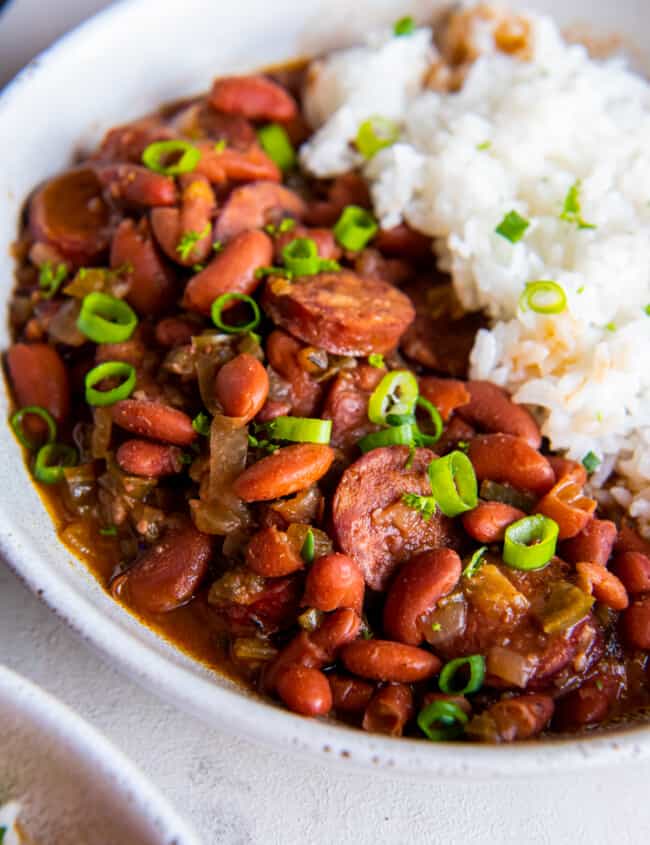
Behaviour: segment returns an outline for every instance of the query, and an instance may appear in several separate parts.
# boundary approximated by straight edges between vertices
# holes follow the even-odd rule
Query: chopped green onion
[[[198,242],[199,242],[209,235],[211,227],[210,223],[208,221],[202,231],[198,232],[191,230],[184,233],[176,247],[176,250],[184,261],[188,260],[189,257]]]
[[[429,464],[428,471],[432,493],[441,511],[448,517],[453,517],[475,508],[478,501],[477,481],[473,466],[467,455],[459,451],[454,451],[441,458],[435,459]]]
[[[206,264],[202,264],[198,263],[200,264],[194,264],[192,268],[193,272],[197,274],[201,272],[205,269]]]
[[[565,198],[562,212],[560,218],[565,221],[576,224],[579,229],[596,229],[595,225],[585,222],[581,216],[581,208],[579,196],[582,183],[578,179],[569,189]]]
[[[469,449],[469,441],[463,440],[459,440],[456,445],[458,450],[467,453]]]
[[[417,427],[412,423],[393,427],[374,433],[368,434],[358,441],[358,445],[363,454],[376,448],[399,445],[409,446],[413,446],[419,433]]]
[[[316,275],[320,269],[320,259],[316,242],[309,238],[297,238],[285,246],[282,251],[283,260],[285,265],[294,276]]]
[[[416,419],[412,413],[406,414],[401,414],[389,413],[386,417],[386,423],[390,426],[398,426],[408,424],[416,425]]]
[[[371,395],[368,404],[368,419],[375,424],[387,424],[387,414],[412,414],[418,397],[419,386],[413,373],[407,370],[397,370],[386,374]]]
[[[285,128],[276,122],[262,127],[257,131],[257,136],[261,146],[266,153],[283,172],[291,171],[295,166],[297,161],[296,153]]]
[[[39,278],[39,285],[43,292],[44,298],[49,299],[53,297],[58,291],[61,285],[66,279],[68,274],[68,270],[65,264],[59,263],[54,270],[52,262],[47,261],[40,267]]]
[[[431,630],[434,632],[438,632],[442,630],[442,626],[440,622],[436,622],[431,624]]]
[[[114,537],[118,535],[117,527],[113,524],[107,526],[100,529],[98,533],[102,536]]]
[[[437,700],[426,706],[419,714],[417,718],[418,728],[432,741],[446,741],[455,739],[461,736],[468,721],[468,717],[461,707],[453,702]]]
[[[424,520],[427,521],[435,514],[437,507],[436,499],[432,496],[427,496],[409,493],[404,493],[401,500],[409,507],[420,512]]]
[[[266,451],[270,453],[277,451],[280,447],[276,444],[271,443],[271,441],[265,439],[261,440],[253,435],[249,434],[248,437],[248,445],[253,448],[258,448]]]
[[[227,145],[226,139],[222,138],[214,144],[213,149],[215,153],[221,153],[226,149]]]
[[[34,464],[34,475],[38,481],[48,484],[55,484],[62,480],[64,476],[63,468],[74,466],[77,462],[77,454],[75,449],[67,445],[58,443],[48,443],[40,448],[36,456]]]
[[[530,225],[529,221],[524,218],[513,210],[506,214],[500,224],[496,227],[495,232],[514,244],[520,241],[523,237]]]
[[[253,331],[259,324],[261,320],[261,313],[257,302],[251,297],[245,294],[235,292],[231,292],[220,295],[214,302],[211,307],[211,316],[215,325],[223,331],[227,333],[243,333]],[[222,313],[224,309],[228,304],[234,302],[241,302],[245,303],[250,307],[253,317],[247,322],[236,325],[228,324],[223,321]]]
[[[522,518],[506,528],[503,551],[503,561],[512,568],[525,571],[539,569],[547,565],[554,555],[556,550],[559,528],[555,521],[541,514],[536,514]]]
[[[439,681],[439,688],[443,693],[455,695],[467,695],[477,692],[483,684],[486,668],[485,658],[480,654],[455,659],[447,663],[440,672]],[[466,666],[469,672],[469,677],[464,686],[459,688],[455,683],[458,673],[465,669]]]
[[[567,307],[567,297],[562,287],[554,281],[546,280],[532,282],[527,283],[519,301],[520,308],[524,311],[529,309],[540,314],[559,314]]]
[[[263,266],[256,269],[254,274],[256,279],[259,279],[271,275],[283,277],[289,279],[293,278],[293,274],[287,269],[283,267],[271,266]]]
[[[487,151],[491,146],[491,141],[487,140],[481,143],[476,146],[477,151]]]
[[[400,126],[396,121],[377,115],[371,117],[362,123],[359,127],[355,141],[359,153],[366,159],[370,159],[382,149],[391,146],[398,140],[400,132]]]
[[[616,324],[612,321],[611,321],[606,324],[605,323],[604,329],[610,332],[615,332],[617,328]]]
[[[355,205],[346,206],[334,227],[333,232],[338,243],[347,250],[356,251],[361,251],[375,235],[379,227],[373,215],[367,210]]]
[[[395,36],[400,36],[409,35],[413,33],[415,29],[415,23],[412,17],[406,16],[397,20],[394,25],[393,30]]]
[[[207,436],[210,434],[211,424],[211,419],[205,412],[201,412],[196,415],[192,421],[192,428],[198,433],[203,436]]]
[[[416,450],[415,445],[411,444],[409,447],[409,453],[406,461],[404,467],[405,470],[410,470],[413,466],[415,455]]]
[[[189,142],[181,140],[169,140],[165,141],[158,141],[148,145],[142,154],[142,163],[151,170],[169,176],[174,176],[191,172],[195,169],[201,158],[201,153],[199,149]],[[165,165],[165,161],[174,158],[174,164]]]
[[[319,264],[318,272],[337,272],[341,270],[341,266],[339,262],[329,259],[320,259]]]
[[[27,406],[20,409],[13,414],[10,420],[10,425],[21,445],[31,451],[44,444],[35,442],[28,437],[24,431],[22,423],[25,416],[37,416],[45,422],[47,429],[47,438],[44,445],[53,443],[56,439],[57,431],[56,423],[51,414],[45,409],[39,406]]]
[[[286,416],[278,416],[266,425],[266,428],[274,439],[308,443],[329,444],[331,436],[332,421],[312,418],[305,418]]]
[[[221,252],[224,247],[223,243],[219,240],[217,240],[213,242],[212,246],[212,250],[217,253]]]
[[[386,367],[385,366],[384,356],[380,354],[376,353],[371,353],[368,357],[368,362],[370,366],[381,369]]]
[[[85,378],[85,397],[88,404],[99,407],[109,406],[121,400],[128,398],[136,384],[136,372],[133,366],[124,362],[112,361],[100,364],[89,371]],[[119,378],[124,380],[116,387],[106,391],[96,389],[96,385],[107,378]]]
[[[646,305],[644,309],[643,309],[645,314],[648,316],[650,316],[650,304]]]
[[[469,578],[473,577],[482,565],[484,562],[484,556],[487,550],[487,546],[482,546],[473,553],[466,567],[462,570],[462,575]]]
[[[306,533],[300,554],[306,564],[310,564],[313,563],[315,555],[315,543],[313,531],[310,527]]]
[[[434,426],[434,431],[433,435],[421,434],[421,445],[427,446],[435,444],[440,438],[443,432],[443,421],[437,408],[428,400],[421,396],[418,396],[416,404],[420,407],[427,411]]]
[[[583,457],[582,464],[589,474],[593,473],[597,469],[601,462],[600,458],[592,451],[590,451]]]
[[[138,323],[138,319],[132,308],[124,301],[105,293],[99,292],[93,292],[84,297],[79,315],[77,319],[77,327],[87,338],[97,343],[120,343],[130,338]]]

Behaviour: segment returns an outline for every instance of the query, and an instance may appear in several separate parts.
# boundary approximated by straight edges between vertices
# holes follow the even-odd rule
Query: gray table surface
[[[0,561],[0,662],[14,668],[63,700],[104,733],[139,765],[204,837],[206,845],[291,845],[295,843],[335,843],[355,845],[490,843],[643,843],[650,837],[649,764],[556,777],[475,783],[411,782],[317,765],[310,760],[264,750],[230,735],[224,727],[203,725],[138,687],[93,652],[28,591]],[[107,0],[11,0],[0,16],[0,85],[37,51],[84,17],[107,4]]]

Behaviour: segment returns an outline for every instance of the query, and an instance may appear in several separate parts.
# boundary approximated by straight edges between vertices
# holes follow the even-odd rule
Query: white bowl
[[[161,102],[204,90],[214,75],[252,69],[359,40],[367,27],[390,22],[409,12],[425,20],[436,0],[281,0],[239,0],[235,3],[182,0],[122,0],[92,19],[33,62],[0,97],[0,280],[0,310],[3,314],[12,284],[13,266],[8,253],[24,198],[38,181],[66,166],[75,150],[97,140],[108,127],[151,110]],[[7,426],[0,427],[0,463],[3,481],[0,491],[0,547],[16,573],[83,636],[150,689],[229,732],[278,746],[312,752],[326,759],[425,776],[488,776],[557,771],[649,755],[650,728],[636,727],[591,738],[496,747],[438,744],[370,735],[326,722],[303,719],[258,699],[192,661],[136,621],[108,597],[80,563],[60,545]],[[650,30],[650,9],[644,0],[622,0],[615,4],[590,0],[533,0],[527,5],[555,14],[563,25],[582,21],[601,34],[615,32],[630,35]],[[0,390],[0,418],[8,416],[8,397]],[[8,344],[5,319],[0,330],[0,348]]]
[[[0,665],[0,806],[10,800],[21,804],[20,822],[32,839],[39,843],[83,843],[87,845],[103,845],[108,842],[124,845],[200,845],[199,839],[185,824],[162,796],[133,765],[102,736],[69,709],[37,687]]]

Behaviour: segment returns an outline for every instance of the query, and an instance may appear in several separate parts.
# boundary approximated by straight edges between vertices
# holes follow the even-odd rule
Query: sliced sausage
[[[278,183],[266,181],[258,181],[235,189],[230,195],[218,217],[215,230],[216,239],[226,242],[245,231],[261,228],[266,225],[279,223],[286,216],[301,220],[306,211],[306,204],[299,195]]]
[[[413,319],[414,311],[409,299],[402,292],[383,281],[375,278],[362,278],[348,270],[338,272],[328,272],[302,278],[291,282],[279,277],[270,278],[263,294],[263,306],[275,322],[300,339],[335,354],[364,355],[391,352],[398,344],[401,336]]]
[[[451,521],[437,512],[428,521],[402,501],[403,493],[430,495],[430,485],[427,473],[428,465],[436,455],[427,449],[417,449],[409,468],[409,448],[396,446],[373,450],[354,463],[344,472],[334,496],[332,515],[335,539],[342,550],[356,559],[364,573],[367,584],[374,589],[383,589],[394,570],[416,553],[443,546],[456,545]]]
[[[285,447],[251,465],[235,481],[232,488],[235,495],[247,502],[270,500],[295,493],[308,487],[320,479],[329,469],[336,453],[327,445],[303,443]]]
[[[140,315],[157,314],[173,303],[175,290],[174,274],[164,261],[155,246],[147,219],[143,218],[138,224],[129,219],[123,220],[115,231],[111,245],[110,262],[113,269],[127,267],[124,276],[129,285],[127,300]]]
[[[178,528],[168,530],[159,542],[145,551],[127,572],[119,576],[111,583],[111,593],[125,601],[139,612],[166,613],[188,602],[195,593],[207,571],[212,549],[211,537],[197,530],[190,522]]]

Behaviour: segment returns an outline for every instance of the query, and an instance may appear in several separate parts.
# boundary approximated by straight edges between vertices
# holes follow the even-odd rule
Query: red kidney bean
[[[339,553],[332,553],[323,556],[314,561],[307,575],[303,600],[302,604],[327,612],[342,607],[351,608],[360,614],[362,608],[365,586],[363,575],[356,561],[347,555]]]
[[[583,530],[592,518],[597,506],[596,500],[588,498],[583,494],[582,487],[576,483],[570,474],[554,484],[552,488],[537,504],[535,511],[555,520],[559,528],[559,539],[562,541],[576,536]]]
[[[284,647],[276,657],[265,666],[261,681],[262,688],[269,692],[274,692],[279,678],[288,666],[299,665],[311,668],[320,668],[326,665],[328,661],[328,657],[319,646],[315,644],[305,631],[301,631]]]
[[[246,231],[261,228],[268,224],[280,222],[284,217],[289,216],[295,219],[302,219],[306,211],[306,204],[300,196],[284,186],[271,181],[258,181],[237,188],[231,192],[217,220],[215,234],[218,239],[225,242]]]
[[[239,115],[235,115],[218,112],[205,100],[201,100],[190,105],[174,116],[174,126],[183,136],[197,139],[208,138],[212,141],[213,149],[216,142],[224,141],[229,149],[244,151],[257,143],[257,136],[251,122]]]
[[[381,687],[374,695],[367,707],[364,714],[362,724],[363,729],[372,733],[378,733],[396,737],[402,736],[404,728],[413,715],[414,710],[412,693],[409,687],[403,684],[396,684],[392,683]]]
[[[274,253],[276,262],[282,262],[283,258],[283,249],[294,240],[299,239],[306,238],[315,242],[317,247],[319,256],[324,259],[331,260],[339,260],[342,254],[342,250],[338,245],[331,230],[324,228],[309,228],[305,226],[296,225],[289,231],[281,233],[275,238]]]
[[[97,168],[97,175],[111,200],[129,205],[149,207],[166,206],[173,206],[177,200],[177,194],[175,184],[172,178],[154,172],[142,166],[130,164],[115,164]]]
[[[562,731],[571,731],[587,725],[602,722],[606,717],[617,696],[619,688],[619,681],[610,675],[604,674],[599,675],[586,681],[577,689],[572,691],[556,700],[553,727]]]
[[[255,143],[245,150],[240,150],[228,148],[224,150],[217,150],[212,141],[197,145],[201,151],[201,159],[195,171],[216,185],[230,181],[252,182],[261,181],[266,181],[278,183],[282,181],[282,172],[271,158]]]
[[[332,709],[332,696],[327,677],[317,669],[296,664],[286,668],[279,676],[276,683],[277,693],[288,708],[294,712],[307,716],[324,716]]]
[[[342,661],[348,671],[361,677],[379,681],[403,683],[411,683],[428,679],[437,673],[441,667],[441,661],[434,655],[427,651],[410,645],[384,640],[358,640],[345,646],[341,652]]]
[[[578,576],[578,586],[586,592],[592,594],[601,603],[613,610],[620,611],[628,607],[629,601],[626,590],[618,577],[601,565],[588,562],[582,562],[575,565]]]
[[[470,395],[464,382],[450,378],[441,378],[429,376],[419,378],[420,394],[436,407],[444,421],[448,421],[454,411],[460,407],[466,405],[470,400]]]
[[[388,591],[384,607],[383,618],[384,629],[388,636],[400,642],[415,646],[419,645],[424,637],[419,623],[422,616],[434,608],[439,599],[451,592],[460,579],[462,566],[459,556],[452,549],[441,548],[420,553],[401,566]]]
[[[473,510],[463,515],[462,520],[465,532],[478,542],[488,544],[503,541],[507,526],[527,515],[516,507],[503,503],[494,501],[482,502]]]
[[[175,291],[175,281],[174,274],[161,257],[153,241],[148,221],[144,218],[137,224],[129,219],[124,219],[115,231],[111,246],[110,261],[112,269],[129,268],[123,275],[129,284],[129,291],[126,298],[140,315],[158,314],[173,302]]]
[[[185,307],[209,315],[213,301],[225,293],[236,292],[251,295],[260,283],[260,279],[256,278],[255,271],[261,267],[269,265],[272,259],[272,242],[265,233],[258,231],[248,231],[238,235],[215,257],[207,267],[192,278],[185,289],[184,300]]]
[[[289,383],[291,394],[289,408],[297,416],[312,416],[319,405],[323,390],[321,385],[313,379],[300,363],[300,354],[306,347],[286,333],[280,330],[274,330],[268,337],[266,343],[266,352],[269,364],[279,375]]]
[[[174,610],[190,600],[206,574],[212,551],[212,542],[209,536],[198,531],[190,522],[177,528],[168,530],[160,541],[146,550],[127,571],[112,582],[111,591],[116,597],[124,599],[139,612],[164,613]]]
[[[479,481],[487,479],[500,483],[507,483],[519,489],[526,490],[538,495],[545,495],[555,483],[555,475],[547,459],[533,448],[525,439],[508,434],[489,434],[475,437],[470,443],[469,456]]]
[[[335,452],[327,445],[303,443],[285,447],[249,466],[234,482],[232,488],[235,495],[247,502],[270,500],[298,492],[317,482],[329,469],[334,460]]]
[[[324,618],[320,625],[311,635],[311,640],[321,651],[326,657],[326,662],[332,662],[337,656],[340,649],[355,640],[361,628],[361,618],[355,611],[349,608],[340,608],[329,614]]]
[[[587,524],[583,530],[573,538],[562,543],[560,550],[561,557],[571,563],[576,563],[586,561],[606,566],[614,547],[617,531],[615,524],[610,521],[593,518]]]
[[[430,258],[433,247],[431,238],[412,229],[406,224],[401,224],[389,229],[380,229],[374,239],[373,243],[376,249],[387,255],[414,260]]]
[[[351,171],[335,178],[328,190],[328,196],[327,200],[312,203],[307,211],[306,218],[311,225],[318,226],[334,226],[344,208],[349,205],[357,205],[368,209],[372,205],[367,184],[359,173]]]
[[[458,409],[458,414],[464,419],[478,429],[498,433],[509,434],[524,440],[534,449],[540,449],[542,439],[538,425],[528,410],[512,401],[507,392],[498,386],[486,381],[469,381],[465,385],[471,397],[469,402]]]
[[[241,353],[223,366],[218,372],[215,386],[216,396],[228,416],[241,418],[243,422],[247,423],[254,418],[261,409],[266,401],[269,390],[269,380],[265,367],[252,355]]]
[[[69,414],[70,391],[67,371],[63,362],[55,348],[46,344],[38,343],[31,344],[17,343],[9,348],[6,357],[9,376],[18,407],[37,405],[46,409],[58,423],[63,423]],[[43,428],[30,418],[25,420],[25,426],[28,431],[40,432]]]
[[[328,677],[333,699],[333,706],[336,711],[341,713],[358,714],[363,712],[371,699],[374,691],[374,685],[356,678],[347,677],[329,672]]]
[[[415,270],[409,262],[399,259],[389,259],[377,250],[370,247],[366,247],[354,257],[354,270],[358,275],[366,277],[374,277],[384,280],[397,287],[401,287],[413,277]]]
[[[125,442],[118,448],[115,456],[120,469],[129,474],[147,477],[157,478],[180,473],[184,465],[183,454],[178,447],[154,443],[144,440],[133,439]]]
[[[111,212],[102,197],[102,187],[93,168],[83,167],[62,173],[48,181],[34,194],[29,206],[29,225],[35,240],[43,241],[55,247],[68,259],[78,266],[93,263],[106,249],[109,243],[111,231]]]
[[[236,76],[219,78],[215,81],[209,95],[209,101],[216,110],[230,114],[238,114],[252,120],[285,122],[294,118],[298,111],[296,101],[283,87],[264,76],[258,75]]]
[[[246,549],[246,564],[250,570],[264,577],[278,577],[288,575],[304,568],[304,562],[298,550],[293,547],[286,532],[279,531],[275,526],[263,528],[252,537]]]
[[[620,618],[620,625],[624,640],[632,648],[644,650],[650,649],[650,596],[646,595],[633,601],[628,608],[624,610]]]
[[[197,333],[198,328],[188,321],[175,317],[163,318],[156,326],[155,333],[156,342],[162,346],[171,348],[189,344],[193,335]]]
[[[130,340],[117,343],[104,343],[96,345],[95,356],[95,361],[97,364],[111,361],[117,361],[132,364],[136,369],[142,366],[146,352],[144,343],[135,334]]]
[[[98,151],[94,157],[99,160],[107,160],[140,164],[144,150],[153,142],[172,139],[175,134],[171,128],[163,124],[155,117],[136,121],[125,125],[116,127],[108,131],[104,137]]]
[[[650,540],[645,539],[624,520],[620,528],[616,542],[615,549],[617,553],[632,551],[638,552],[650,557]]]
[[[585,467],[581,464],[572,460],[557,456],[548,456],[548,459],[553,469],[557,483],[570,476],[576,484],[582,487],[587,483],[588,477]]]
[[[494,721],[496,726],[496,740],[507,742],[532,738],[542,732],[552,717],[554,710],[554,702],[550,696],[537,694],[529,694],[499,701],[487,711]]]
[[[212,233],[212,217],[216,204],[214,194],[208,180],[202,175],[181,176],[183,188],[180,208],[156,208],[151,213],[151,224],[155,237],[165,254],[173,261],[184,266],[193,266],[206,260],[212,253],[213,240]],[[186,251],[179,248],[187,235],[197,236],[190,249]]]
[[[269,422],[279,416],[284,416],[290,414],[292,407],[291,403],[277,400],[270,400],[269,398],[259,413],[257,419],[258,422],[263,423]]]
[[[650,592],[650,557],[639,552],[630,551],[617,554],[612,564],[612,569],[624,585],[627,592],[633,595],[648,592]]]
[[[189,445],[198,437],[197,432],[193,429],[190,417],[181,411],[163,404],[144,400],[126,399],[115,403],[112,407],[112,413],[113,421],[119,426],[138,435],[156,440],[181,446]]]
[[[443,455],[457,448],[460,443],[468,444],[476,433],[474,428],[458,417],[454,415],[446,426],[441,437],[436,444],[436,450],[439,454]]]

